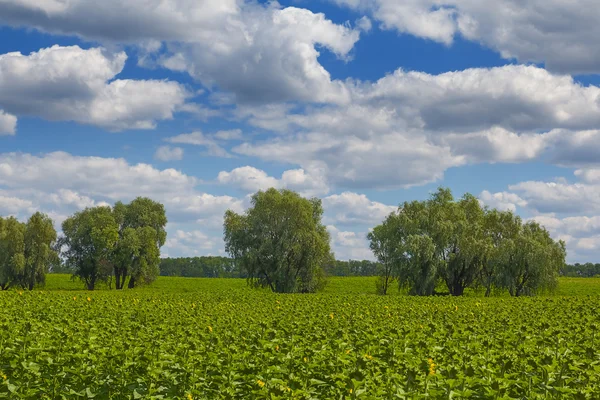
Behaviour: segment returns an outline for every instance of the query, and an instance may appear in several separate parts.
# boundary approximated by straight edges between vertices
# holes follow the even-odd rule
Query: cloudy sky
[[[513,210],[527,219],[534,218],[567,243],[570,262],[600,261],[600,45],[600,9],[594,0],[497,0],[492,2],[472,0],[291,0],[276,2],[247,0],[0,0],[0,214],[25,218],[36,209],[53,216],[58,228],[67,215],[87,207],[147,195],[167,206],[169,238],[163,256],[222,255],[222,219],[225,209],[244,210],[252,193],[269,187],[288,188],[322,198],[334,249],[339,259],[372,258],[364,235],[404,200],[424,199],[440,185],[450,187],[457,197],[470,191],[489,206]]]

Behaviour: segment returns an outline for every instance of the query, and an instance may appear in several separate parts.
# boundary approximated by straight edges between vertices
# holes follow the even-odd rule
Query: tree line
[[[507,290],[511,296],[532,295],[542,290],[556,288],[559,273],[565,266],[566,251],[564,242],[553,240],[546,229],[534,221],[525,222],[511,212],[485,208],[474,195],[467,194],[458,200],[454,199],[449,189],[441,188],[427,200],[406,202],[369,233],[370,246],[377,258],[385,266],[378,285],[379,293],[385,294],[390,284],[395,281],[415,295],[434,295],[441,282],[452,296],[461,296],[467,288],[484,287],[486,296],[490,295],[493,289]]]
[[[201,256],[198,257],[163,258],[160,262],[160,276],[167,276],[194,277],[213,278],[247,278],[247,274],[232,258],[216,256]],[[379,275],[381,268],[381,264],[377,262],[368,260],[351,260],[347,261],[337,260],[333,260],[323,266],[325,276],[375,276]]]
[[[561,275],[571,277],[600,277],[600,263],[592,263],[588,262],[583,264],[578,263],[566,265],[561,269]]]
[[[377,291],[384,295],[394,282],[415,295],[451,294],[459,297],[467,288],[483,288],[487,297],[495,290],[506,290],[513,296],[530,295],[556,286],[559,273],[597,274],[596,266],[576,264],[576,270],[565,264],[565,242],[553,240],[546,229],[534,221],[525,222],[511,212],[483,207],[477,198],[469,194],[455,201],[450,190],[441,188],[427,200],[404,203],[367,234],[376,261],[336,261],[330,247],[330,236],[322,222],[323,208],[319,198],[305,199],[294,191],[271,189],[254,193],[250,207],[241,215],[228,209],[224,218],[224,247],[230,257],[203,257],[160,260],[160,249],[165,243],[167,218],[163,204],[140,196],[127,205],[119,201],[113,206],[90,207],[76,213],[62,222],[62,235],[58,238],[51,219],[42,213],[35,213],[25,224],[12,217],[0,219],[0,289],[16,286],[30,289],[44,282],[45,273],[52,269],[70,272],[92,291],[100,281],[119,290],[151,283],[159,274],[171,276],[245,277],[250,285],[269,288],[276,292],[315,292],[323,287],[327,276],[360,276],[379,275]]]
[[[542,290],[556,288],[559,272],[565,268],[566,251],[564,242],[553,240],[545,228],[533,221],[526,222],[509,211],[484,208],[477,198],[469,193],[456,201],[449,189],[440,188],[428,200],[405,202],[367,235],[378,264],[365,266],[379,271],[377,292],[384,295],[394,282],[414,295],[448,294],[459,297],[469,288],[484,288],[486,296],[490,296],[493,290],[507,290],[512,296],[533,295]],[[323,210],[320,198],[305,199],[296,193],[288,190],[269,189],[254,194],[250,208],[243,214],[226,211],[224,223],[225,249],[246,274],[250,285],[270,288],[276,292],[313,292],[319,290],[324,282],[326,264],[337,266],[330,248],[330,237],[321,221]]]
[[[74,278],[79,278],[88,290],[94,290],[99,282],[106,283],[110,288],[123,289],[151,283],[159,275],[160,249],[165,243],[167,234],[165,229],[167,221],[165,210],[163,205],[148,198],[139,197],[128,204],[117,202],[113,207],[107,206],[90,207],[76,213],[62,222],[62,235],[58,238],[51,219],[47,215],[37,212],[25,224],[12,217],[4,219],[0,218],[0,286],[3,290],[15,285],[32,290],[34,286],[44,282],[46,273],[51,269],[63,272],[70,271]]]

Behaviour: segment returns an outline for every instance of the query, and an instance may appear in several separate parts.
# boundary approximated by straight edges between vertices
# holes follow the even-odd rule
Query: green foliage
[[[16,218],[12,217],[4,219],[0,217],[0,288],[4,290],[8,288],[12,283],[18,282],[24,271],[26,262],[24,253],[25,251],[25,232],[26,228],[24,223],[19,222]]]
[[[66,264],[74,271],[74,275],[80,278],[85,284],[88,290],[93,290],[98,281],[108,280],[111,275],[111,268],[109,260],[111,259],[113,250],[119,239],[118,225],[115,219],[111,208],[107,206],[100,206],[86,209],[77,213],[64,221],[62,225],[63,235],[61,243],[65,249],[63,255]]]
[[[260,287],[269,287],[272,291],[284,293],[301,292],[314,292],[322,287],[324,275],[322,267],[333,259],[330,249],[330,238],[325,226],[321,222],[323,210],[320,200],[315,198],[308,200],[289,190],[270,189],[264,192],[261,191],[252,196],[252,205],[243,216],[230,210],[225,213],[224,236],[226,250],[247,274],[248,280],[252,285]]]
[[[379,275],[382,267],[382,265],[378,262],[367,260],[351,260],[347,261],[341,260],[332,260],[331,262],[325,265],[325,271],[328,276],[375,276]]]
[[[14,285],[31,290],[37,285],[42,285],[45,281],[45,276],[51,266],[59,263],[58,255],[55,249],[57,235],[52,221],[47,215],[37,212],[30,217],[26,224],[19,222],[14,216],[4,219],[0,217],[0,289],[6,289]]]
[[[592,296],[518,298],[502,297],[478,298],[389,296],[385,297],[353,292],[359,287],[372,292],[375,278],[333,278],[325,293],[310,295],[285,295],[247,289],[243,279],[198,279],[161,277],[150,287],[134,291],[37,291],[29,292],[7,291],[0,293],[0,327],[1,337],[0,366],[0,398],[19,399],[190,399],[351,399],[595,399],[600,391],[599,341],[600,279],[568,280],[573,289],[580,283],[595,284]],[[55,276],[49,275],[47,287],[56,287]],[[60,278],[70,285],[67,275]]]
[[[159,274],[160,248],[166,242],[166,232],[165,228],[167,221],[164,206],[150,199],[140,197],[127,204],[117,202],[114,207],[99,207],[89,208],[75,214],[63,223],[64,237],[59,241],[64,250],[65,266],[84,282],[89,290],[93,290],[98,282],[106,282],[110,288],[114,276],[116,289],[123,289],[128,278],[128,288],[153,282]]]
[[[160,266],[160,275],[165,276],[198,277],[223,278],[246,278],[244,272],[239,269],[231,258],[214,256],[202,256],[204,257],[182,258],[167,258],[161,259]]]
[[[593,263],[590,262],[582,264],[578,263],[566,265],[562,268],[560,272],[562,276],[577,277],[600,277],[600,263]]]
[[[26,225],[24,239],[24,251],[25,263],[20,282],[22,286],[32,290],[36,284],[44,284],[46,274],[49,270],[50,264],[58,264],[58,255],[53,246],[57,239],[57,234],[52,221],[48,216],[39,212],[37,212],[31,216]]]
[[[430,295],[436,293],[436,285],[442,280],[452,296],[461,296],[467,288],[482,286],[486,288],[486,296],[490,295],[493,288],[507,289],[512,296],[532,295],[542,290],[555,289],[559,271],[564,267],[566,252],[564,243],[552,240],[548,232],[536,222],[524,223],[511,213],[483,208],[476,197],[468,194],[456,202],[449,190],[441,188],[426,201],[405,202],[397,211],[388,216],[382,224],[374,228],[368,236],[375,256],[384,265],[379,292],[386,294],[387,282],[396,277],[401,285],[416,295]]]
[[[121,290],[129,276],[128,288],[132,288],[137,285],[150,283],[160,274],[160,249],[166,242],[166,229],[167,219],[165,210],[163,205],[148,198],[138,197],[127,205],[120,202],[116,203],[113,209],[113,213],[115,220],[119,226],[119,239],[115,246],[110,262],[113,264],[116,288]]]

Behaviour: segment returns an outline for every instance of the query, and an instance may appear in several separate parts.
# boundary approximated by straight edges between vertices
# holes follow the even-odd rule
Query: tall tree
[[[117,289],[122,289],[125,285],[128,276],[129,278],[128,287],[133,288],[137,284],[150,283],[159,275],[160,249],[166,242],[166,229],[167,219],[165,210],[163,205],[148,198],[138,197],[129,204],[116,203],[113,209],[114,216],[119,228],[119,239],[114,249],[113,258],[115,281]]]
[[[97,282],[108,279],[109,275],[103,267],[111,257],[115,246],[119,238],[118,226],[111,208],[106,206],[86,208],[86,209],[77,213],[63,222],[62,227],[64,235],[61,239],[61,244],[65,248],[64,252],[65,262],[85,284],[88,290],[94,290]]]
[[[484,218],[484,242],[482,249],[484,256],[479,279],[480,283],[485,289],[485,296],[490,297],[493,288],[502,286],[499,280],[501,271],[506,268],[510,260],[508,256],[513,242],[519,235],[522,223],[521,219],[510,211],[501,211],[493,209],[486,211]]]
[[[270,189],[266,191],[260,191],[252,196],[252,205],[242,216],[230,210],[225,213],[224,236],[226,250],[247,273],[249,283],[262,287],[269,287],[272,291],[284,293],[317,291],[323,284],[323,266],[331,261],[330,238],[325,226],[321,222],[323,208],[319,199],[305,199],[293,191]]]
[[[8,218],[0,218],[0,289],[5,290],[9,288],[13,283],[18,282],[19,278],[23,273],[25,266],[25,225],[12,216]]]
[[[466,194],[459,202],[450,201],[444,204],[445,210],[441,217],[446,219],[444,225],[444,244],[448,247],[442,252],[441,275],[451,295],[458,296],[462,295],[465,289],[473,285],[480,276],[483,263],[485,261],[488,248],[484,229],[485,211],[477,199],[472,194]]]
[[[57,234],[52,221],[48,216],[39,212],[37,212],[31,216],[26,225],[24,240],[24,251],[25,263],[22,276],[20,282],[23,287],[32,290],[36,284],[43,284],[45,281],[45,276],[48,271],[51,264],[56,262],[58,255],[53,247],[57,238]]]
[[[381,268],[379,278],[377,282],[377,291],[379,294],[386,295],[390,286],[397,277],[398,274],[396,270],[400,261],[399,258],[403,255],[398,253],[399,249],[398,242],[394,236],[395,216],[393,213],[380,225],[374,228],[367,236],[370,243],[370,247],[376,258],[381,264]]]
[[[505,253],[503,257],[504,262],[499,272],[499,284],[508,290],[511,296],[533,295],[543,289],[552,290],[557,286],[559,271],[565,266],[566,250],[564,241],[554,242],[547,230],[534,221],[530,221],[521,226],[519,234],[509,240],[504,249]]]

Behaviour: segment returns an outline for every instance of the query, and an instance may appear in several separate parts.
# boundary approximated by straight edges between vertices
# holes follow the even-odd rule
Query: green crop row
[[[240,280],[192,280],[163,278],[155,283],[164,289],[83,292],[65,290],[24,292],[14,291],[0,292],[0,397],[15,399],[222,399],[246,398],[259,399],[420,399],[598,398],[600,392],[600,296],[583,296],[523,298],[473,298],[381,296],[342,292],[353,280],[337,280],[338,292],[313,295],[281,295],[247,289]]]

